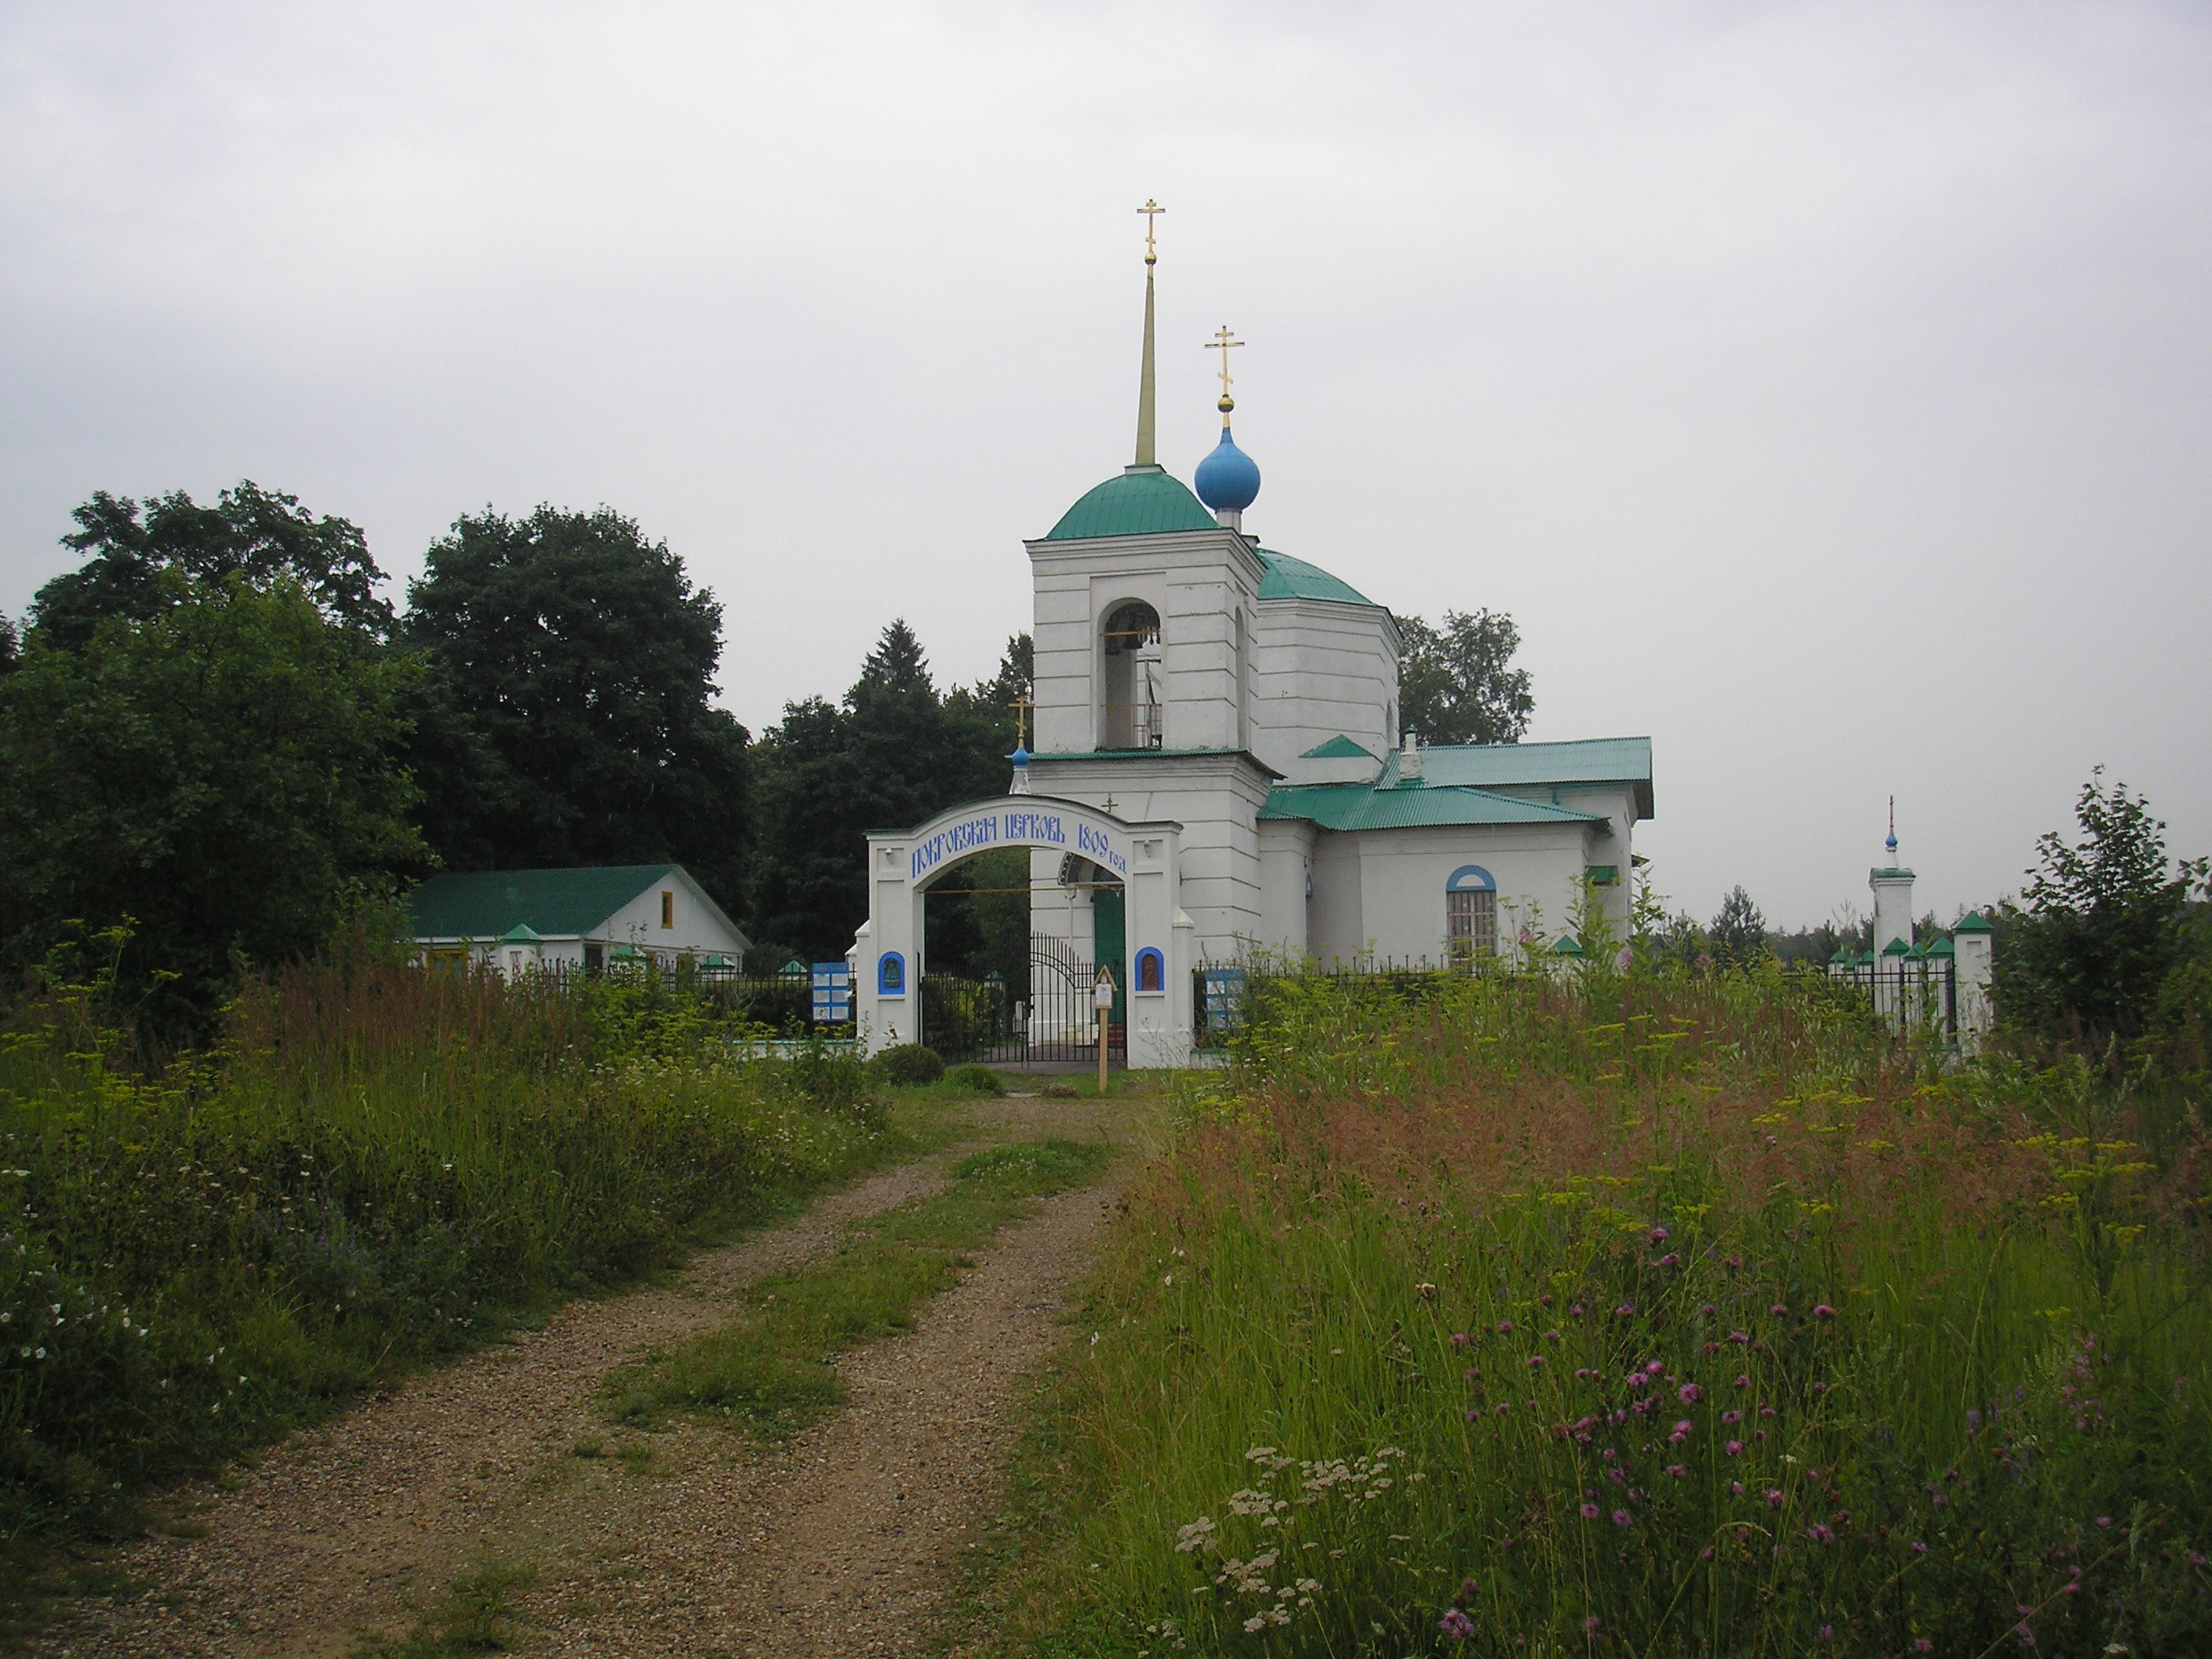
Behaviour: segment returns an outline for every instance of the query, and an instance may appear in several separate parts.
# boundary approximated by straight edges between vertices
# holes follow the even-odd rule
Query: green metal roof
[[[1266,569],[1256,593],[1260,599],[1307,599],[1365,605],[1374,603],[1340,579],[1314,565],[1261,546],[1255,550]]]
[[[1299,758],[1312,759],[1363,759],[1373,761],[1379,757],[1347,736],[1340,733],[1304,752]]]
[[[1971,911],[1954,927],[1954,933],[1994,933],[1993,926],[1978,911]]]
[[[1277,786],[1258,814],[1261,819],[1304,819],[1335,831],[1507,824],[1604,823],[1602,816],[1509,798],[1480,790],[1451,787],[1389,789],[1356,784]]]
[[[1049,541],[1097,538],[1215,529],[1218,522],[1188,487],[1158,467],[1133,467],[1091,489],[1068,509],[1043,539]]]
[[[1952,940],[1948,937],[1938,940],[1928,949],[1927,955],[1930,957],[1955,956],[1955,949]]]
[[[1651,741],[1647,736],[1587,740],[1423,747],[1421,780],[1430,786],[1447,785],[1487,788],[1627,783],[1634,787],[1639,817],[1653,817]],[[1392,750],[1377,787],[1395,785],[1401,751]]]
[[[680,866],[662,863],[640,866],[476,872],[443,872],[429,878],[416,889],[409,899],[416,938],[503,939],[523,928],[540,937],[573,937],[590,931]]]

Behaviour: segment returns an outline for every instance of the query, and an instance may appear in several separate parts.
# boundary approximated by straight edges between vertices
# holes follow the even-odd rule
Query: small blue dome
[[[1192,478],[1196,494],[1207,507],[1217,512],[1241,513],[1255,499],[1261,486],[1261,472],[1255,463],[1236,446],[1225,423],[1217,447],[1199,465]]]

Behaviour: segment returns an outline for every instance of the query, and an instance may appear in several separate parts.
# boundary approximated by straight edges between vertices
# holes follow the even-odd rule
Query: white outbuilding
[[[491,965],[511,978],[533,971],[596,971],[625,962],[648,962],[665,969],[688,963],[708,969],[741,969],[750,943],[744,933],[683,866],[665,863],[634,866],[440,873],[422,883],[410,897],[416,945],[428,960]]]

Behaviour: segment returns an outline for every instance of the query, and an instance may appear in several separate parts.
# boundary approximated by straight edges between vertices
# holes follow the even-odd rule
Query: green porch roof
[[[1062,516],[1043,539],[1052,541],[1097,538],[1215,529],[1218,522],[1189,489],[1159,467],[1133,467],[1087,491]]]
[[[1266,569],[1256,594],[1260,599],[1307,599],[1371,606],[1373,602],[1340,579],[1316,566],[1261,546],[1255,550]]]
[[[1257,815],[1262,819],[1304,819],[1334,831],[1532,823],[1602,823],[1604,817],[1458,787],[1388,789],[1357,784],[1277,786]]]
[[[1345,734],[1340,733],[1302,753],[1300,759],[1362,759],[1374,762],[1379,757]]]
[[[422,882],[408,899],[416,939],[500,939],[514,935],[519,929],[538,937],[573,937],[589,932],[679,867],[671,863],[637,866],[470,872],[441,872]]]

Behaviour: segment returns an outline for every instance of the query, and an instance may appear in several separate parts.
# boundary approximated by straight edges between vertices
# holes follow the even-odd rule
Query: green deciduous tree
[[[2000,912],[1994,988],[2000,1013],[2010,1025],[2048,1034],[2128,1038],[2142,1033],[2170,978],[2188,954],[2191,889],[2207,878],[2204,859],[2174,863],[2167,855],[2164,823],[2154,818],[2146,801],[2117,781],[2106,790],[2100,767],[2081,789],[2075,809],[2081,839],[2073,843],[2055,830],[2040,837],[2022,904]]]
[[[64,545],[86,556],[82,566],[47,582],[37,594],[30,619],[51,644],[74,647],[88,642],[99,623],[112,617],[148,621],[202,584],[235,577],[250,587],[265,588],[283,578],[294,581],[331,622],[380,638],[390,628],[392,612],[374,589],[381,578],[360,530],[347,520],[310,514],[295,497],[244,481],[203,507],[181,490],[140,502],[100,491],[72,512],[78,528],[63,538]],[[163,580],[171,573],[186,579],[183,586]]]
[[[462,518],[429,551],[425,574],[411,584],[398,637],[428,658],[410,757],[426,795],[425,827],[438,853],[455,867],[539,867],[670,860],[685,864],[721,902],[734,906],[742,890],[749,823],[747,734],[730,714],[712,706],[723,611],[710,591],[694,587],[679,557],[611,508],[578,514],[542,506],[524,520],[487,512]]]
[[[1403,649],[1400,674],[1400,726],[1432,744],[1512,743],[1524,736],[1534,708],[1528,672],[1510,665],[1521,638],[1510,616],[1485,609],[1471,613],[1447,611],[1440,630],[1417,617],[1397,618]]]
[[[75,927],[134,927],[121,972],[158,1028],[179,1036],[204,1026],[229,985],[234,957],[270,965],[318,947],[352,904],[427,865],[426,849],[409,820],[415,793],[394,756],[404,728],[398,706],[410,667],[324,614],[323,599],[286,572],[256,584],[239,571],[196,580],[172,565],[136,591],[136,605],[58,642],[40,625],[29,629],[18,667],[0,679],[0,939],[17,964],[35,959]]]

